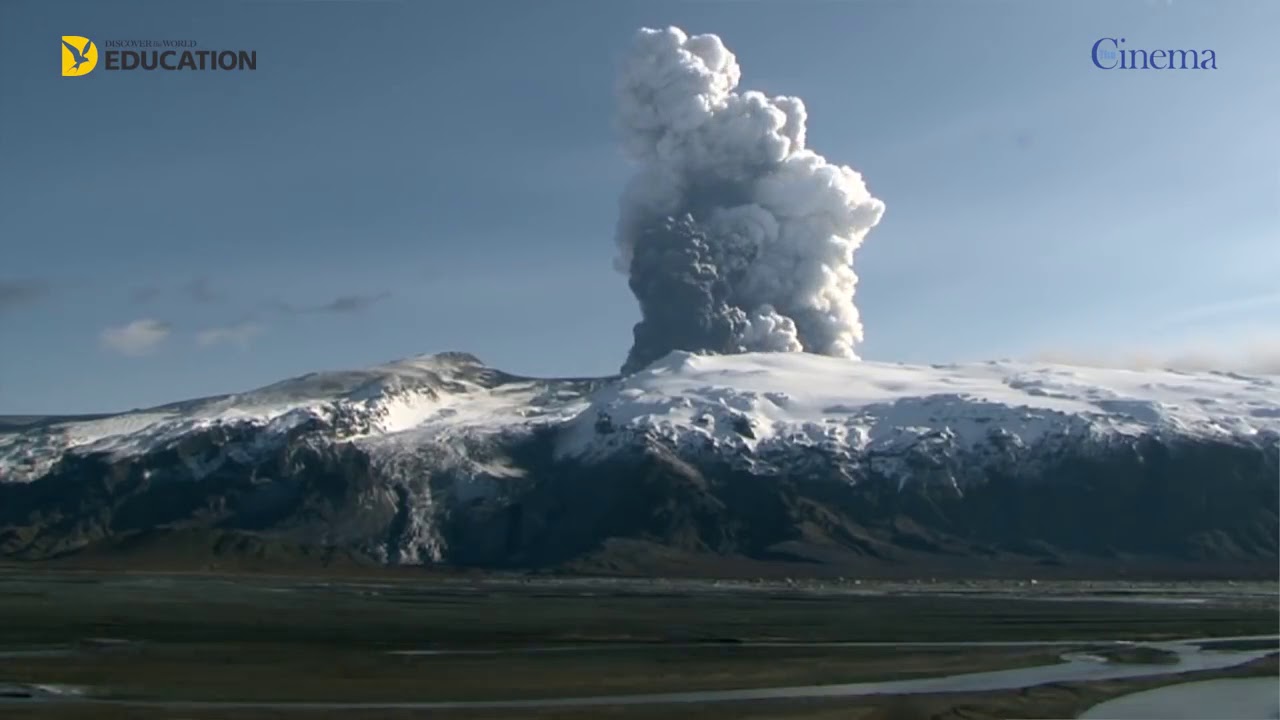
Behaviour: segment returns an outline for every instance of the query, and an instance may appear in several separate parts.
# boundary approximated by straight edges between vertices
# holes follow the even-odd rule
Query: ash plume
[[[627,274],[642,313],[623,372],[634,372],[674,349],[726,353],[757,351],[801,351],[852,358],[863,331],[853,299],[857,278],[853,270],[853,253],[883,214],[884,204],[870,195],[860,175],[849,167],[832,164],[805,146],[806,110],[799,98],[736,91],[741,73],[735,57],[714,34],[690,36],[675,27],[640,30],[622,64],[617,84],[617,120],[626,154],[640,166],[623,193],[617,231],[618,269]]]

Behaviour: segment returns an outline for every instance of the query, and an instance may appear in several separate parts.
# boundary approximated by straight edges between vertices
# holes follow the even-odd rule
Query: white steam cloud
[[[621,68],[617,86],[617,118],[626,152],[640,167],[623,194],[617,237],[619,269],[626,273],[643,312],[624,371],[636,370],[674,349],[717,352],[802,351],[853,358],[864,333],[853,299],[857,282],[852,255],[885,211],[883,203],[870,195],[860,175],[849,167],[832,164],[805,146],[806,110],[799,98],[736,91],[741,73],[735,57],[714,34],[691,36],[677,28],[639,30]]]
[[[168,324],[152,319],[138,319],[124,325],[105,328],[100,335],[100,341],[103,347],[121,354],[135,357],[145,355],[153,351],[169,336],[171,329]]]

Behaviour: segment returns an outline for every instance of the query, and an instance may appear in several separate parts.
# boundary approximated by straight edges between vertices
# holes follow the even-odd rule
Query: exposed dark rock
[[[841,564],[1035,563],[1047,568],[1083,563],[1118,566],[1148,558],[1189,567],[1213,563],[1276,567],[1280,464],[1275,446],[1202,440],[1141,438],[1025,462],[1017,473],[913,449],[905,457],[925,481],[903,484],[864,458],[837,458],[815,450],[781,469],[742,468],[714,454],[685,457],[659,441],[593,464],[555,458],[551,431],[474,451],[519,469],[509,477],[487,478],[494,490],[461,500],[463,491],[478,481],[421,454],[419,464],[388,469],[355,444],[327,442],[323,426],[302,426],[269,444],[249,431],[217,427],[192,434],[165,448],[132,458],[67,454],[49,474],[36,482],[0,484],[0,555],[39,560],[100,547],[125,547],[158,531],[197,530],[221,533],[210,552],[270,554],[274,543],[390,563],[427,562],[424,547],[438,548],[438,562],[459,566],[511,569],[571,567],[627,541],[695,557],[731,557],[837,567]],[[411,521],[415,513],[429,518],[428,529]],[[964,475],[962,487],[944,479]],[[251,445],[255,453],[231,451]]]

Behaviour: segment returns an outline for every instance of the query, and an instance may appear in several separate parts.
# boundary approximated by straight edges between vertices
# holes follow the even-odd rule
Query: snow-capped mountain
[[[363,370],[313,373],[244,393],[201,399],[83,421],[29,422],[30,428],[0,437],[0,482],[31,482],[43,476],[66,454],[124,459],[171,447],[193,434],[219,429],[252,431],[255,445],[265,448],[302,428],[323,428],[326,439],[376,448],[386,446],[388,455],[404,449],[407,444],[435,444],[508,432],[527,432],[546,424],[563,422],[585,405],[584,395],[596,382],[522,379],[486,367],[476,358],[459,352],[417,357]],[[191,468],[195,476],[212,469],[207,466]],[[236,452],[250,453],[246,446]]]
[[[854,556],[891,562],[924,555],[1009,556],[1051,561],[1072,555],[1274,558],[1280,429],[1280,378],[1219,373],[1110,370],[1009,362],[932,366],[858,362],[798,353],[709,356],[675,352],[634,375],[594,379],[534,379],[508,375],[461,353],[423,356],[358,371],[314,373],[244,393],[89,419],[27,418],[0,424],[0,553],[42,557],[149,533],[214,528],[308,546],[335,547],[382,562],[500,565],[551,565],[598,555],[621,542],[759,559]],[[1066,519],[1058,514],[1073,507],[1102,517]],[[1099,520],[1125,526],[1099,529]]]

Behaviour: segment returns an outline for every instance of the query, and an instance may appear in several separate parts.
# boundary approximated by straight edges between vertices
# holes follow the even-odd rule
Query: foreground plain
[[[1275,587],[1264,584],[1141,585],[1105,584],[782,584],[500,579],[330,579],[290,577],[10,572],[0,579],[0,684],[76,686],[96,697],[119,700],[241,702],[367,702],[530,699],[879,681],[1053,664],[1065,650],[1100,653],[1112,662],[1161,663],[1159,654],[1114,648],[1108,641],[1275,634],[1277,623]],[[967,717],[1069,717],[1104,699],[1179,680],[1174,676],[1087,683],[1058,683],[1013,691],[972,693],[618,708],[425,711],[183,708],[187,718],[536,717],[702,718]],[[60,702],[5,705],[5,718],[174,717],[173,710]],[[1274,656],[1242,667],[1192,674],[1193,678],[1277,674]],[[883,646],[838,645],[858,642],[887,643]]]

